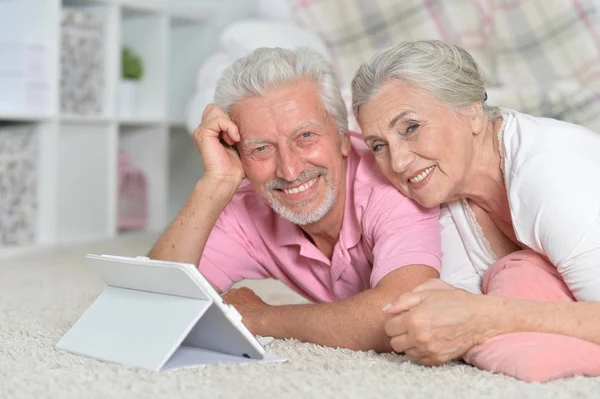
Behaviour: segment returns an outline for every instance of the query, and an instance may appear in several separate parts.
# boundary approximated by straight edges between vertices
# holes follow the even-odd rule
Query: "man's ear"
[[[471,129],[474,135],[480,134],[485,128],[485,123],[487,119],[483,111],[483,104],[480,102],[474,102],[469,106],[470,110],[470,115]]]
[[[341,140],[342,138],[342,153],[344,157],[347,157],[349,155],[351,147],[351,142],[349,133],[345,133],[347,134],[342,135]]]

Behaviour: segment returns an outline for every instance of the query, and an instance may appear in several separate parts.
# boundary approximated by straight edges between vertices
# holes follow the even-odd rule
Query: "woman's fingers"
[[[395,300],[386,305],[382,310],[389,314],[397,314],[405,312],[418,305],[421,301],[421,295],[418,293],[405,293],[399,297]]]

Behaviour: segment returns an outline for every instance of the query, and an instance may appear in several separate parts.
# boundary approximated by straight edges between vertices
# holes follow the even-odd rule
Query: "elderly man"
[[[441,263],[439,211],[425,210],[401,194],[380,175],[371,155],[352,148],[348,134],[346,110],[332,66],[319,54],[307,49],[291,50],[262,48],[237,61],[223,73],[216,90],[215,105],[208,105],[193,137],[206,169],[184,207],[150,252],[151,258],[193,263],[242,315],[244,323],[254,334],[279,338],[292,338],[324,345],[362,350],[391,351],[390,341],[384,332],[385,314],[382,309],[387,303],[429,279],[438,277]],[[315,304],[274,306],[266,304],[249,289],[228,290],[237,280],[276,278]]]

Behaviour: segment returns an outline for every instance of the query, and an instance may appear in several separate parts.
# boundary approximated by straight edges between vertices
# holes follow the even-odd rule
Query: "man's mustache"
[[[273,180],[266,184],[265,188],[268,190],[281,189],[306,181],[310,180],[320,175],[327,175],[327,169],[323,167],[319,167],[314,169],[301,172],[297,178],[293,181],[288,181],[284,179],[279,179]]]

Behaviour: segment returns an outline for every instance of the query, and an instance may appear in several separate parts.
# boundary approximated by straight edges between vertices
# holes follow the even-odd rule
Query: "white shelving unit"
[[[8,0],[0,3],[0,12],[11,12],[15,20],[13,27],[0,27],[0,59],[12,49],[8,46],[18,42],[22,45],[14,59],[39,67],[35,83],[21,81],[7,70],[12,64],[0,60],[0,89],[9,84],[23,97],[15,101],[0,97],[0,127],[14,124],[32,124],[38,136],[36,233],[34,241],[20,245],[0,245],[0,254],[9,254],[37,247],[114,237],[117,233],[118,155],[120,150],[126,150],[133,165],[143,171],[148,181],[148,230],[161,231],[168,224],[169,178],[169,137],[184,125],[185,106],[194,89],[197,70],[215,40],[214,35],[203,35],[218,11],[227,7],[217,7],[215,2],[202,0]],[[61,18],[66,9],[93,12],[101,23],[102,45],[97,54],[102,56],[103,81],[99,93],[101,104],[99,113],[84,114],[61,111],[61,49]],[[136,116],[124,119],[119,116],[119,82],[121,74],[121,50],[124,45],[131,47],[143,60],[144,70]],[[35,55],[23,54],[23,48],[38,51]]]

